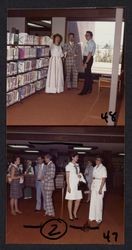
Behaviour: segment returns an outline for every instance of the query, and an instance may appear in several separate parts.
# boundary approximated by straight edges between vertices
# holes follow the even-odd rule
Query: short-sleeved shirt
[[[88,56],[89,53],[92,53],[92,56],[94,56],[96,49],[96,45],[93,39],[91,39],[85,43],[83,51],[83,56]]]
[[[93,179],[92,183],[91,190],[94,190],[99,191],[102,180],[102,178],[107,178],[107,172],[106,167],[102,164],[101,163],[98,167],[96,166],[94,167],[93,172],[93,178],[96,178],[94,179]],[[102,191],[106,191],[106,183],[105,183],[102,189]]]

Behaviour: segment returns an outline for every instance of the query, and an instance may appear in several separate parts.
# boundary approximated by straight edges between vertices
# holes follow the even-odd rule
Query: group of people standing
[[[66,191],[65,198],[67,201],[67,203],[69,218],[72,221],[78,219],[78,211],[80,204],[81,200],[83,197],[83,193],[78,187],[80,182],[87,183],[88,187],[88,198],[87,202],[91,201],[90,202],[88,221],[96,221],[99,225],[102,221],[103,201],[104,193],[106,190],[106,184],[107,172],[106,168],[102,163],[102,159],[99,157],[96,158],[96,166],[94,167],[92,166],[92,162],[89,160],[83,175],[80,171],[80,168],[78,162],[79,156],[76,152],[71,155],[70,162],[66,165],[65,169],[66,175]],[[24,179],[24,175],[28,173],[29,174],[35,175],[36,201],[35,212],[40,212],[42,205],[45,215],[52,217],[56,216],[53,203],[53,192],[55,189],[54,179],[55,180],[56,169],[55,165],[52,160],[52,156],[50,154],[46,154],[44,157],[38,156],[34,170],[31,164],[31,161],[27,161],[27,166],[26,170],[24,174],[20,174],[19,169],[20,161],[20,157],[15,157],[9,167],[9,171],[11,180],[10,185],[10,203],[11,211],[12,215],[21,214],[21,212],[18,207],[18,199],[23,196],[21,185],[22,181],[20,180]],[[30,192],[30,199],[32,195]]]
[[[50,154],[46,154],[44,157],[40,156],[37,159],[36,166],[35,164],[34,170],[31,163],[32,162],[28,160],[26,169],[24,173],[21,173],[19,168],[21,161],[20,157],[14,157],[14,158],[11,163],[8,170],[8,176],[10,176],[10,202],[11,214],[13,215],[20,214],[22,213],[18,207],[18,199],[20,199],[23,195],[22,188],[22,184],[24,181],[24,177],[26,174],[30,174],[35,175],[36,200],[36,205],[35,212],[39,212],[41,209],[41,198],[43,198],[43,208],[45,212],[45,215],[51,216],[55,216],[54,208],[52,199],[52,195],[53,191],[55,188],[54,184],[55,172],[55,165],[52,161],[52,158]],[[30,198],[32,197],[31,188],[29,187],[24,188],[24,198]]]
[[[104,193],[106,190],[106,184],[107,172],[106,167],[102,164],[102,160],[101,157],[97,157],[95,163],[96,161],[96,165],[97,166],[93,167],[91,162],[89,161],[88,165],[85,170],[84,174],[86,177],[87,182],[90,196],[88,200],[90,201],[90,205],[88,219],[88,224],[92,222],[92,221],[96,221],[97,224],[100,224],[102,221],[103,205],[103,201]],[[74,153],[71,158],[71,159],[70,163],[66,166],[66,181],[67,183],[66,200],[68,200],[68,204],[69,220],[73,221],[74,219],[78,219],[77,215],[80,204],[81,198],[82,200],[82,191],[78,189],[78,185],[80,181],[85,182],[84,180],[78,164],[79,157],[77,153]],[[74,209],[73,206],[73,201],[74,203]]]
[[[75,88],[75,90],[78,86],[78,69],[79,51],[79,47],[75,40],[75,36],[74,33],[69,33],[68,36],[68,42],[64,44],[62,48],[61,44],[63,37],[59,34],[57,34],[53,35],[53,40],[50,46],[50,52],[51,56],[50,58],[47,78],[45,92],[48,93],[60,93],[64,91],[64,80],[67,89]],[[84,95],[92,92],[92,76],[91,69],[93,62],[93,58],[95,53],[96,47],[96,45],[93,39],[93,34],[91,31],[87,31],[85,35],[86,41],[83,51],[83,61],[82,61],[84,72],[84,80],[85,80],[83,88],[79,95]]]

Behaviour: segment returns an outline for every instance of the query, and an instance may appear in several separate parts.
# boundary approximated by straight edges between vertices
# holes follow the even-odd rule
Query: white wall
[[[66,18],[64,17],[52,17],[52,34],[59,33],[61,36],[62,34],[63,40],[62,44],[64,44],[65,40],[65,36],[66,24]]]
[[[25,32],[25,18],[23,17],[8,17],[7,20],[7,29],[10,33],[11,31],[11,29],[14,28],[18,29],[20,32]]]

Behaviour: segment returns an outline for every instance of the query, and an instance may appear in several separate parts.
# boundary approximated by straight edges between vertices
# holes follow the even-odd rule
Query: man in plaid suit
[[[46,166],[46,170],[44,180],[44,186],[45,202],[45,208],[46,212],[45,213],[46,215],[54,217],[55,215],[53,203],[52,196],[53,192],[55,188],[54,184],[55,172],[55,165],[52,161],[51,159],[52,159],[51,155],[50,154],[46,154],[44,158],[46,164],[47,164]]]
[[[75,42],[74,35],[74,33],[69,33],[68,36],[68,43],[65,44],[63,48],[63,50],[65,58],[65,67],[66,81],[66,85],[68,89],[75,88],[77,88],[78,75],[77,64],[77,58],[79,50],[78,51],[78,46]]]

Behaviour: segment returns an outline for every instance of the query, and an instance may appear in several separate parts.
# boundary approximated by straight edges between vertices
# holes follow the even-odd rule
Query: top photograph
[[[124,78],[125,36],[125,18],[126,14],[124,8],[95,8],[45,9],[8,9],[7,24],[7,57],[6,62],[7,66],[6,89],[7,125],[24,126],[24,125],[55,126],[105,126],[125,125],[125,82]]]

